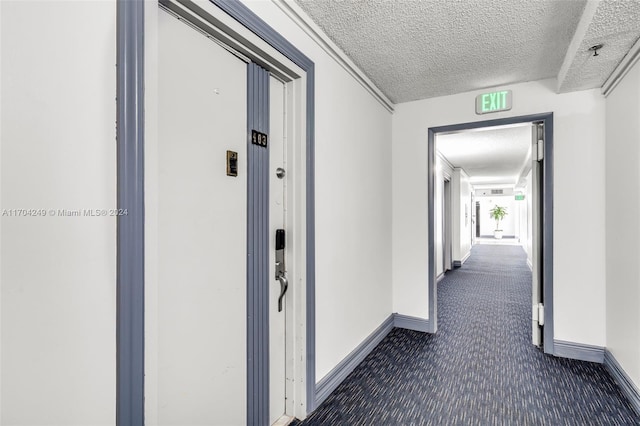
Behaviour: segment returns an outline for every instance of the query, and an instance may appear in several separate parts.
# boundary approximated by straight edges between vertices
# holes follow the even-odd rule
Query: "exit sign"
[[[500,91],[481,94],[476,97],[476,114],[483,114],[510,110],[512,107],[512,90],[506,90],[504,91]]]
[[[515,200],[520,201],[524,200],[525,199],[525,195],[521,194],[516,194],[515,196]]]

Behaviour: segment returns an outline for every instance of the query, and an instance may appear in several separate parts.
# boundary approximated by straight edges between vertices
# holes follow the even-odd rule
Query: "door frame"
[[[543,187],[544,194],[541,201],[543,205],[542,224],[542,265],[543,288],[544,320],[543,341],[544,353],[554,354],[553,303],[553,156],[553,112],[544,113],[449,125],[428,128],[428,175],[427,179],[428,231],[428,272],[429,316],[430,332],[434,334],[437,330],[437,286],[435,262],[435,245],[434,241],[435,221],[434,215],[435,211],[436,148],[435,143],[437,134],[492,127],[535,122],[540,122],[544,124],[544,134]]]
[[[154,97],[145,92],[146,75],[145,70],[145,4],[157,8],[157,3],[140,0],[116,0],[117,120],[117,205],[119,209],[128,209],[129,215],[117,217],[117,264],[116,281],[117,285],[116,320],[117,363],[116,384],[116,424],[123,425],[144,424],[145,408],[145,223],[145,111],[155,111]],[[306,113],[303,162],[305,166],[304,235],[298,238],[304,243],[304,314],[295,322],[304,334],[300,339],[305,389],[298,404],[307,413],[314,410],[316,403],[315,361],[315,111],[315,63],[239,1],[209,0],[212,4],[238,22],[304,71],[306,84],[304,88]],[[265,404],[265,394],[247,395],[249,407]],[[266,336],[257,334],[246,338],[258,341]],[[238,35],[237,41],[244,44],[249,42]],[[151,101],[145,108],[145,100]]]
[[[145,135],[144,112],[145,108],[144,81],[144,1],[117,0],[116,10],[117,114],[116,138],[117,150],[117,209],[127,209],[127,215],[117,217],[116,272],[116,425],[144,425],[144,376],[145,302],[144,283],[145,275],[144,244],[145,240],[144,225],[144,143]]]

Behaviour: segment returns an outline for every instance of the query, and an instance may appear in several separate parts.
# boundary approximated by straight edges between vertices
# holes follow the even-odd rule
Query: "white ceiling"
[[[532,137],[532,130],[530,124],[497,128],[490,128],[440,135],[436,136],[436,149],[452,166],[462,168],[470,177],[470,181],[476,188],[485,187],[514,186],[529,156]]]
[[[587,7],[575,35],[575,42],[571,47],[559,76],[558,86],[559,92],[567,92],[592,88],[601,87],[611,73],[639,38],[640,34],[640,0],[627,0],[617,1],[607,0],[598,2],[590,2]],[[597,57],[587,49],[595,44],[603,44],[603,48],[599,50]]]
[[[586,0],[294,0],[311,18],[363,71],[388,98],[397,103],[515,83],[557,77],[562,69],[558,84],[559,90],[566,91],[600,86],[640,35],[640,0],[593,0],[586,6]],[[606,43],[597,61],[586,62],[589,54],[584,50],[597,42]]]

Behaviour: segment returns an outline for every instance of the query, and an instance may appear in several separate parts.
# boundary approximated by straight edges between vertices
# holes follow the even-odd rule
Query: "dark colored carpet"
[[[531,344],[531,274],[527,266],[525,253],[520,246],[480,245],[473,248],[471,257],[462,267],[447,274],[438,287],[439,329],[437,334],[432,335],[395,328],[327,399],[312,415],[298,425],[585,425],[640,425],[640,420],[603,366],[599,364],[563,359],[545,355]]]

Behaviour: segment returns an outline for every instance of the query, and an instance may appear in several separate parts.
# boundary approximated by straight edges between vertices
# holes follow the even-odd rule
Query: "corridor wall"
[[[0,7],[1,54],[1,211],[0,302],[1,320],[1,386],[0,423],[4,425],[111,425],[115,424],[116,368],[116,216],[93,216],[88,213],[116,208],[116,56],[115,1],[87,2],[13,2],[1,1]]]
[[[519,217],[518,220],[518,238],[520,243],[527,254],[527,261],[530,268],[532,267],[532,203],[531,170],[523,178],[523,186],[517,188],[517,191],[523,194],[525,199],[516,202]]]
[[[457,262],[464,262],[467,258],[470,252],[472,241],[471,233],[472,231],[472,210],[476,207],[471,205],[471,186],[469,182],[469,177],[463,169],[459,168],[454,168],[452,179],[453,224],[453,260]]]
[[[606,197],[604,205],[606,212],[606,285],[606,329],[607,333],[606,346],[638,388],[640,385],[640,311],[638,307],[640,301],[640,195],[640,64],[636,63],[632,69],[608,96],[606,102]]]

